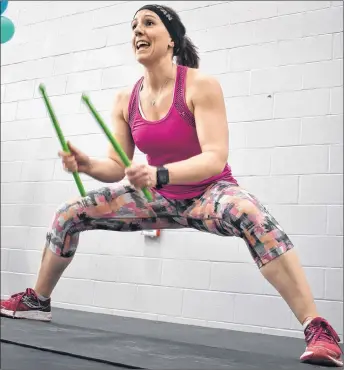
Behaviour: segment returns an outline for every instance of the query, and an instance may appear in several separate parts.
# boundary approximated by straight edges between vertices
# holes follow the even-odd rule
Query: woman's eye
[[[154,22],[150,20],[147,20],[145,23],[146,26],[150,26],[154,24]],[[132,30],[134,30],[136,28],[137,24],[133,24],[132,26]]]

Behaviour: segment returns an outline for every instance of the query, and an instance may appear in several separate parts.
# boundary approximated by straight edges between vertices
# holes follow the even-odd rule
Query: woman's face
[[[154,12],[145,9],[138,12],[132,22],[132,46],[137,61],[143,65],[152,63],[164,57],[168,52],[172,52],[174,44],[167,30],[161,20]]]

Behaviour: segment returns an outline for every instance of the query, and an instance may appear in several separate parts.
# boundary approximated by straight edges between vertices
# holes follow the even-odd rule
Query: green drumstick
[[[70,153],[70,151],[56,117],[53,109],[46,92],[45,86],[42,84],[39,85],[39,90],[41,93],[43,97],[46,106],[58,137],[62,147],[65,152]],[[85,190],[82,183],[78,172],[73,172],[73,176],[80,193],[80,195],[84,197],[86,194]]]
[[[94,107],[91,102],[89,98],[89,97],[84,94],[83,93],[82,98],[84,102],[88,107],[96,120],[101,127],[116,151],[120,157],[125,166],[128,167],[132,164],[131,163],[129,159],[119,143],[116,140]],[[152,201],[152,196],[148,189],[147,188],[143,188],[142,190],[144,194],[148,201]]]

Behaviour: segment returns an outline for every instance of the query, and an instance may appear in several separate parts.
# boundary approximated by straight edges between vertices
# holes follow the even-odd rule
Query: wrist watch
[[[169,182],[169,172],[167,168],[163,167],[158,167],[157,170],[157,180],[156,189],[161,189],[163,186],[168,184]]]

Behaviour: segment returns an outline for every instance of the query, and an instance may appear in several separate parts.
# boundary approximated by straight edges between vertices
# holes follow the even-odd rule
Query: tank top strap
[[[134,120],[139,107],[139,90],[142,83],[144,77],[141,77],[135,84],[132,91],[129,102],[128,109],[128,121],[129,127],[132,127],[132,124]]]
[[[177,65],[177,71],[175,91],[174,98],[174,106],[177,111],[183,120],[188,124],[195,127],[195,119],[193,113],[189,109],[186,103],[185,95],[186,87],[186,79],[188,67],[180,65]]]

